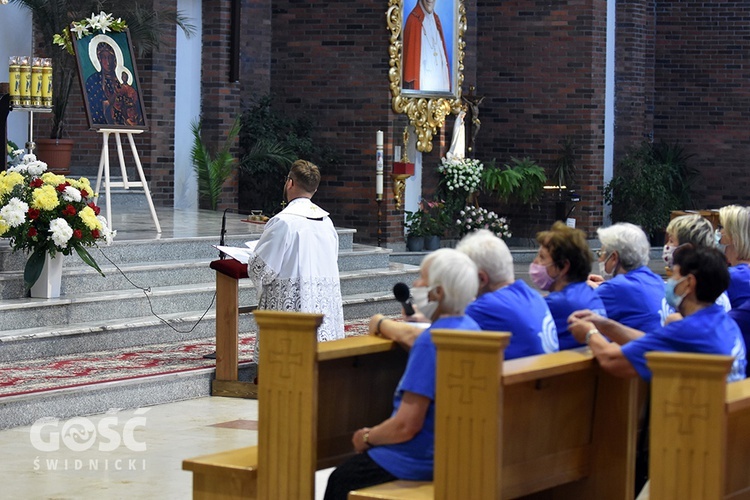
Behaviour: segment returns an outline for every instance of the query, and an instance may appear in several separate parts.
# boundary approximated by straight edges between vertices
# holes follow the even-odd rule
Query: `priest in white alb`
[[[317,166],[305,160],[297,160],[292,166],[285,182],[284,197],[288,203],[284,210],[269,220],[248,263],[248,273],[259,291],[258,309],[315,313],[323,313],[324,319],[318,330],[318,341],[326,341],[344,338],[344,324],[338,265],[338,235],[327,212],[312,202],[311,198],[317,190],[321,176]],[[258,360],[258,342],[256,337],[255,352]]]

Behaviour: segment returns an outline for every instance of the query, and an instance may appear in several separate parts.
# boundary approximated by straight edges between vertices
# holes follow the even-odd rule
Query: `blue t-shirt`
[[[401,479],[408,480],[428,481],[433,479],[436,375],[436,348],[431,339],[431,329],[481,330],[476,322],[467,316],[440,318],[418,336],[410,350],[406,368],[394,395],[394,408],[392,416],[396,414],[399,408],[405,391],[427,397],[431,400],[422,428],[411,440],[402,443],[377,446],[367,451],[372,460],[393,475]]]
[[[480,325],[482,330],[508,332],[512,334],[509,344],[505,351],[505,359],[512,359],[521,357],[558,351],[557,331],[554,320],[546,303],[539,293],[532,289],[524,281],[518,280],[512,284],[492,292],[481,295],[467,307],[466,313]]]
[[[750,298],[750,267],[744,263],[729,267],[730,281],[727,291],[732,308],[736,308],[747,302]]]
[[[736,308],[731,309],[727,314],[733,319],[734,319],[740,329],[745,342],[746,348],[750,343],[750,301],[746,301],[745,303]]]
[[[596,291],[585,282],[579,282],[570,284],[560,291],[550,292],[545,299],[556,325],[559,342],[559,350],[565,350],[580,347],[584,344],[579,344],[568,330],[568,318],[572,312],[584,309],[589,309],[603,317],[607,317],[606,310]]]
[[[617,276],[599,285],[596,289],[597,294],[603,302],[608,318],[612,319],[629,327],[645,332],[657,331],[663,324],[666,317],[672,310],[665,300],[664,280],[645,266],[638,268]]]
[[[727,379],[730,382],[744,379],[746,374],[746,347],[738,326],[719,305],[713,304],[685,318],[666,325],[622,346],[622,352],[643,379],[649,382],[652,375],[646,364],[645,352],[653,351],[680,352],[727,355],[733,355],[735,359]]]

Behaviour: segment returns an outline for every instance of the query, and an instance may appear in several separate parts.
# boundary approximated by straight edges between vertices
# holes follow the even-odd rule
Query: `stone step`
[[[164,374],[128,380],[121,380],[35,393],[3,397],[0,401],[0,429],[31,425],[39,419],[52,416],[64,420],[77,416],[84,416],[104,413],[113,408],[138,408],[209,396],[211,383],[215,373],[214,367],[183,372]],[[256,372],[254,363],[243,363],[239,370],[239,379],[246,381],[253,380]]]
[[[192,311],[160,315],[161,319],[151,316],[85,322],[53,328],[41,327],[2,331],[0,335],[0,362],[20,361],[61,355],[76,354],[105,350],[194,340],[215,338],[215,311]],[[371,317],[375,313],[399,314],[401,306],[390,293],[364,293],[344,297],[344,315],[346,320]],[[252,314],[242,314],[239,318],[239,329],[242,334],[258,331]]]
[[[117,290],[132,290],[135,285],[144,288],[194,284],[215,282],[215,272],[209,266],[210,261],[219,257],[215,254],[203,259],[185,259],[177,261],[147,262],[132,264],[122,263],[106,254],[122,270],[125,276],[109,261],[99,258],[97,262],[104,273],[105,277],[100,276],[94,269],[84,264],[77,255],[65,257],[61,288],[61,297],[78,296],[83,291],[90,293],[106,292]],[[342,250],[339,254],[339,268],[341,272],[361,272],[388,269],[389,261],[389,250],[361,245],[354,245],[351,250]],[[23,271],[0,272],[0,299],[16,299],[24,297]]]
[[[60,325],[71,325],[99,320],[145,316],[173,314],[188,311],[203,311],[213,307],[212,303],[216,284],[210,283],[185,284],[151,287],[148,293],[135,288],[102,292],[79,293],[54,299],[11,299],[0,302],[0,322],[3,334],[7,331],[41,327],[54,328]],[[342,295],[346,297],[355,294],[372,292],[379,293],[390,292],[394,283],[401,281],[411,282],[417,271],[410,267],[400,267],[395,264],[396,268],[363,272],[355,271],[341,273]],[[244,305],[256,304],[257,290],[250,280],[241,280],[239,289],[240,303]]]
[[[216,236],[187,237],[183,238],[177,237],[168,239],[124,240],[115,239],[111,246],[102,246],[99,250],[95,247],[87,249],[97,263],[101,266],[106,260],[102,253],[119,265],[151,262],[192,260],[208,259],[213,260],[218,257],[218,251],[211,246],[218,244],[220,227],[216,227]],[[23,270],[27,257],[23,252],[12,252],[7,239],[0,239],[0,272],[17,271]],[[353,251],[353,236],[357,231],[353,229],[336,229],[339,236],[339,252]],[[249,233],[245,235],[226,235],[225,240],[225,245],[243,247],[245,242],[259,238],[260,233]],[[81,265],[81,261],[76,255],[66,260],[65,266],[77,267]],[[381,252],[387,256],[390,250],[376,247],[366,247]]]

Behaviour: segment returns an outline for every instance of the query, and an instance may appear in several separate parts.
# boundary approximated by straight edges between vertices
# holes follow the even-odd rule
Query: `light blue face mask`
[[[670,278],[666,281],[664,286],[665,290],[665,296],[667,303],[671,306],[676,310],[679,310],[679,307],[682,302],[687,294],[680,295],[676,295],[675,290],[676,286],[688,277],[683,277],[678,280],[673,279],[675,278]]]
[[[714,240],[716,248],[720,250],[722,252],[726,251],[725,250],[726,245],[724,245],[720,243],[722,236],[721,230],[720,229],[716,229],[714,233]]]

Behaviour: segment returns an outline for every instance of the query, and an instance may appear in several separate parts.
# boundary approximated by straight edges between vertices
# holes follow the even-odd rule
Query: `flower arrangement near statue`
[[[461,236],[478,229],[488,229],[502,239],[507,239],[512,236],[507,219],[497,215],[494,211],[489,211],[481,207],[466,206],[459,212],[459,216],[455,223],[458,228]]]
[[[24,155],[22,150],[11,152],[11,161],[7,170],[0,172],[0,237],[9,238],[12,250],[22,250],[30,253],[24,269],[24,280],[27,287],[32,288],[42,274],[44,266],[59,255],[70,255],[74,249],[83,261],[104,276],[100,268],[85,248],[103,242],[109,245],[117,233],[109,229],[106,219],[99,215],[100,208],[91,201],[94,193],[87,178],[73,179],[47,172],[47,165],[31,154]],[[57,264],[61,272],[61,263]]]

